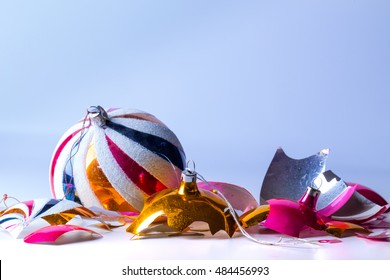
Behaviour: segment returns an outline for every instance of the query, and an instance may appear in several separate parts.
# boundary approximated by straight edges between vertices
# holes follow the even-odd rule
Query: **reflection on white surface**
[[[87,259],[91,261],[98,260],[103,256],[109,256],[111,260],[170,260],[179,259],[184,260],[195,259],[199,260],[212,259],[221,259],[232,260],[236,259],[283,260],[287,259],[306,260],[329,260],[390,259],[390,243],[368,240],[356,237],[350,237],[342,238],[342,243],[326,244],[302,248],[298,247],[285,247],[261,245],[251,241],[237,233],[230,239],[224,234],[219,233],[214,237],[184,236],[163,238],[131,239],[132,235],[126,232],[124,228],[118,228],[112,232],[103,234],[103,238],[95,240],[57,246],[53,245],[36,245],[26,244],[21,240],[13,239],[4,232],[0,232],[1,257],[7,257],[7,259],[29,258],[34,259],[45,258],[49,256],[57,255],[61,258],[71,257],[76,260]],[[256,239],[277,240],[281,235],[269,234],[265,235],[255,234]],[[310,237],[310,239],[335,239],[331,236]]]

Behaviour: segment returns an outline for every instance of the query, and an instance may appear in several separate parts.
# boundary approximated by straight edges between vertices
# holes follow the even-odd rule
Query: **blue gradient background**
[[[73,124],[83,116],[90,105],[137,108],[152,113],[168,125],[180,139],[188,157],[196,162],[197,170],[209,180],[230,182],[247,188],[258,198],[263,177],[276,149],[281,145],[290,157],[301,158],[311,155],[324,148],[332,149],[327,166],[345,180],[366,184],[390,200],[390,166],[388,158],[390,106],[390,1],[104,1],[39,1],[0,1],[0,91],[1,99],[0,122],[0,193],[7,193],[22,200],[50,196],[48,174],[51,155],[59,138]]]

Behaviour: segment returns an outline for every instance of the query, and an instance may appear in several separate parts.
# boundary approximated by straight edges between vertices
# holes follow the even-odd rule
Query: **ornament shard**
[[[256,200],[250,192],[244,188],[236,185],[227,183],[219,182],[199,182],[198,185],[199,189],[202,189],[210,191],[214,191],[216,190],[223,194],[229,201],[235,210],[244,213],[259,206],[258,202]]]
[[[264,204],[268,200],[274,198],[288,198],[294,200],[298,200],[301,195],[317,176],[325,171],[325,164],[329,153],[329,149],[324,149],[316,154],[303,159],[294,159],[287,156],[282,148],[278,148],[265,175],[261,189],[260,198],[260,204]]]
[[[22,237],[30,231],[30,225],[42,219],[51,225],[55,225],[64,224],[68,222],[76,216],[79,216],[87,218],[95,218],[96,216],[93,212],[77,203],[69,200],[43,199],[36,199],[28,201],[21,202],[7,208],[0,212],[0,226],[9,232],[13,237],[18,238]],[[31,226],[31,230],[35,227]]]
[[[101,234],[97,233],[96,232],[86,228],[74,225],[53,225],[51,226],[44,227],[38,230],[33,232],[24,238],[24,242],[33,244],[38,243],[56,243],[60,244],[77,242],[82,241],[89,240],[101,237]],[[73,233],[73,236],[69,236],[69,233]],[[65,237],[66,233],[68,236]],[[60,237],[62,239],[60,242]]]
[[[166,216],[166,226],[179,232],[183,232],[193,223],[197,221],[206,222],[209,226],[211,234],[214,234],[221,230],[225,231],[230,237],[234,234],[236,226],[234,219],[229,211],[227,206],[224,200],[216,194],[210,191],[199,189],[196,183],[196,173],[188,169],[183,172],[182,181],[178,189],[170,189],[161,191],[146,199],[144,208],[137,219],[127,228],[128,232],[138,235],[145,235],[148,230],[157,217]]]
[[[329,153],[329,149],[323,149],[318,153],[303,159],[293,159],[287,156],[280,147],[276,152],[264,178],[260,196],[260,200],[262,204],[266,203],[271,199],[289,199],[294,201],[299,199],[300,194],[304,192],[307,186],[314,182],[320,188],[321,194],[318,200],[316,209],[320,216],[329,217],[332,219],[353,222],[362,222],[367,221],[389,210],[387,201],[377,193],[369,188],[359,184],[347,183],[330,170],[325,171],[325,165],[327,157]]]
[[[306,191],[300,199],[296,201],[281,198],[268,200],[270,207],[270,211],[264,223],[264,226],[280,233],[296,237],[298,237],[303,228],[307,226],[318,230],[322,230],[322,225],[318,221],[317,213],[315,209],[320,192],[312,187],[308,187]]]

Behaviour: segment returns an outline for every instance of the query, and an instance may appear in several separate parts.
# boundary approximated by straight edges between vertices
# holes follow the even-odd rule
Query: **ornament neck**
[[[107,127],[106,126],[106,123],[109,118],[107,112],[100,106],[90,106],[88,109],[88,113],[89,117],[92,122],[93,123],[103,128]]]
[[[188,168],[182,172],[182,181],[179,188],[178,193],[179,195],[188,196],[195,196],[200,195],[200,193],[196,182],[197,176],[195,171],[189,170]]]
[[[298,202],[314,210],[316,209],[316,205],[320,194],[321,193],[318,189],[312,188],[314,187],[309,186],[306,191],[304,195],[300,198]]]

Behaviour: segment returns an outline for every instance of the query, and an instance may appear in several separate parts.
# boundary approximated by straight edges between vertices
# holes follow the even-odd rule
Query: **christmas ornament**
[[[318,222],[315,208],[320,192],[312,187],[308,187],[304,195],[297,201],[286,199],[272,199],[267,201],[270,206],[270,211],[264,223],[264,226],[281,233],[296,237],[299,237],[299,234],[303,227],[308,226],[318,230],[323,229],[322,226]]]
[[[303,159],[293,159],[287,156],[280,147],[276,152],[264,178],[261,190],[260,199],[262,205],[271,199],[278,199],[283,198],[295,201],[300,199],[300,197],[307,187],[315,180],[321,184],[321,195],[316,203],[316,210],[323,216],[330,217],[335,220],[341,220],[349,222],[363,222],[371,219],[383,213],[389,209],[387,201],[374,191],[367,187],[359,184],[347,183],[342,180],[330,170],[325,171],[325,164],[329,153],[329,149],[323,149],[319,153]]]
[[[297,201],[286,199],[274,199],[268,200],[270,207],[270,211],[263,225],[268,228],[281,233],[296,237],[299,237],[300,233],[304,228],[309,227],[318,230],[322,230],[338,237],[341,237],[346,230],[369,232],[368,230],[358,225],[350,223],[337,221],[331,221],[318,214],[316,210],[316,205],[321,192],[316,188],[309,186],[303,196]]]
[[[139,211],[143,208],[144,198],[166,188],[176,188],[180,183],[180,175],[185,163],[185,155],[179,140],[171,130],[153,115],[141,111],[129,109],[110,109],[106,111],[101,106],[93,106],[88,109],[85,119],[69,129],[60,140],[53,154],[50,170],[50,182],[52,194],[56,198],[63,198],[82,203],[85,207],[95,206],[117,211]]]
[[[191,226],[195,222],[201,221],[208,223],[211,235],[223,229],[231,238],[238,228],[242,235],[254,242],[264,245],[269,245],[289,247],[293,247],[309,245],[312,243],[297,239],[291,240],[285,240],[281,237],[276,241],[268,241],[256,239],[249,233],[244,228],[254,225],[253,220],[257,220],[258,216],[251,218],[246,213],[239,218],[237,215],[236,210],[226,197],[225,195],[231,196],[237,208],[243,208],[243,204],[239,202],[237,195],[244,192],[243,199],[253,205],[253,202],[250,196],[240,187],[229,184],[223,187],[224,183],[215,182],[211,183],[206,181],[202,176],[194,171],[187,168],[183,173],[180,188],[175,190],[164,190],[148,198],[142,211],[137,219],[128,227],[127,231],[136,235],[143,236],[149,236],[155,234],[169,234],[182,233],[186,231],[197,231]],[[198,176],[203,182],[203,189],[199,189],[196,180]],[[254,211],[250,206],[248,212]],[[209,187],[211,191],[204,189]],[[255,210],[260,209],[259,205]],[[215,185],[219,189],[214,189]],[[157,220],[162,217],[163,219]]]
[[[137,235],[144,235],[153,224],[157,217],[166,216],[166,225],[171,231],[182,232],[186,230],[190,225],[197,221],[207,222],[212,235],[221,230],[225,231],[230,237],[234,234],[236,226],[235,221],[225,201],[219,196],[213,192],[206,190],[199,189],[196,182],[197,178],[197,173],[187,168],[182,174],[182,180],[179,188],[160,191],[146,200],[144,208],[137,219],[128,227],[127,231]]]
[[[18,203],[7,208],[0,212],[0,227],[8,231],[13,237],[18,238],[22,237],[31,232],[36,230],[37,227],[40,228],[47,225],[60,225],[65,224],[77,216],[83,217],[89,219],[95,219],[96,215],[90,210],[75,202],[67,200],[45,199],[37,199]]]
[[[241,216],[240,218],[244,226],[251,226],[263,222],[262,225],[279,233],[295,237],[299,237],[301,232],[306,228],[310,228],[321,231],[327,232],[337,237],[340,237],[347,231],[370,233],[368,229],[356,224],[346,222],[330,220],[326,217],[321,216],[316,210],[316,205],[320,194],[320,190],[312,186],[309,186],[303,196],[297,201],[281,198],[277,198],[268,200],[268,205],[263,205]]]

